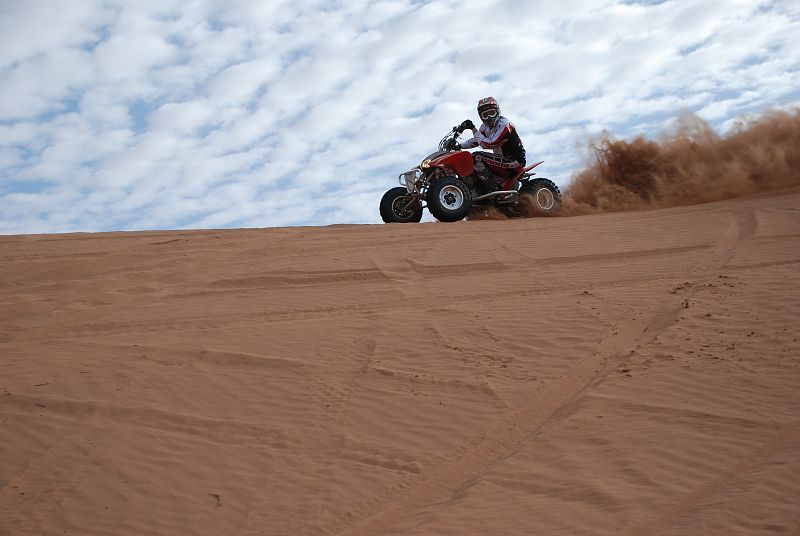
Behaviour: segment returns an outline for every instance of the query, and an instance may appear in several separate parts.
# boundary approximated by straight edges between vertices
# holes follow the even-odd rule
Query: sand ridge
[[[0,534],[757,534],[800,532],[800,350],[797,320],[800,316],[800,189],[702,205],[566,218],[431,224],[249,230],[118,233],[0,237]]]

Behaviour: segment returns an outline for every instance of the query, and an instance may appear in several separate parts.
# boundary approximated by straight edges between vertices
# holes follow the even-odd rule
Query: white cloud
[[[98,23],[108,16],[101,2],[86,1],[72,2],[68,9],[55,9],[52,3],[47,1],[15,0],[4,0],[0,6],[0,69],[5,69],[12,65],[29,60],[41,54],[52,53],[66,47],[74,47],[92,42],[95,38]]]
[[[333,3],[321,0],[215,0],[81,1],[56,11],[48,0],[4,1],[0,11],[0,233],[222,226],[297,225],[378,221],[377,204],[384,190],[395,185],[396,175],[418,163],[448,128],[473,114],[476,100],[491,93],[520,130],[531,160],[547,160],[541,172],[564,186],[585,161],[588,138],[607,128],[622,136],[657,132],[683,110],[693,110],[722,129],[731,125],[737,115],[798,102],[800,82],[800,7],[794,2],[710,1],[667,1],[655,5],[607,0],[531,4],[510,0],[457,1],[367,0]]]

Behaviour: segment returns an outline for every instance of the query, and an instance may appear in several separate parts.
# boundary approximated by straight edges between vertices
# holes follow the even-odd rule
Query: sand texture
[[[619,535],[800,534],[800,189],[694,206],[549,219],[283,229],[0,236],[0,534],[7,535]]]

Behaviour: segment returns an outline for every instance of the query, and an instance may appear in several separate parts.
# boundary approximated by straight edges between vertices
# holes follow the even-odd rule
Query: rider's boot
[[[497,185],[492,172],[485,164],[480,157],[476,157],[474,165],[474,170],[481,182],[484,190],[482,195],[488,194],[498,190]]]

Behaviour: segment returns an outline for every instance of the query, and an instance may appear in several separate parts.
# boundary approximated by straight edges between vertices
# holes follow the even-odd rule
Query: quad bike
[[[380,203],[380,214],[385,223],[416,223],[421,221],[424,207],[438,220],[444,222],[454,222],[464,219],[473,210],[494,206],[509,217],[519,217],[533,214],[547,216],[555,214],[561,205],[561,195],[557,185],[545,178],[533,178],[531,170],[541,163],[509,169],[494,165],[493,154],[478,151],[474,153],[460,149],[457,140],[462,131],[459,127],[455,127],[440,140],[439,150],[426,157],[420,165],[400,175],[399,182],[402,186],[389,189],[383,196]],[[474,171],[473,154],[479,155],[497,180],[501,189],[484,194],[481,181]]]

